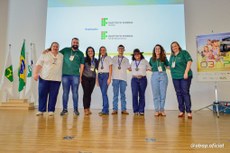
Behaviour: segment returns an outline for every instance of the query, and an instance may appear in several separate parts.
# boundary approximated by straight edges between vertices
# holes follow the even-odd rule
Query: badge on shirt
[[[74,59],[74,56],[72,54],[69,59],[71,61],[75,60]]]
[[[171,67],[174,68],[175,68],[175,63],[176,65],[175,61],[173,62],[172,63]]]
[[[91,65],[90,70],[93,71],[95,70],[95,66]]]
[[[163,71],[161,66],[158,66],[158,71],[161,72]]]

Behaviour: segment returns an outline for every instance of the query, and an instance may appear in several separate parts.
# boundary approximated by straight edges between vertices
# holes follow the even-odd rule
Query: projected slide
[[[131,1],[123,2],[125,1],[105,1],[101,0],[93,1],[88,0],[82,1],[74,1],[67,3],[60,1],[51,0],[49,4],[47,15],[46,46],[47,48],[53,40],[60,43],[60,48],[70,46],[71,37],[78,37],[80,40],[80,48],[83,52],[89,46],[93,46],[98,52],[99,46],[105,45],[110,55],[115,54],[119,44],[123,44],[126,48],[126,53],[131,53],[134,48],[138,48],[142,51],[150,54],[155,44],[162,44],[169,53],[170,51],[170,43],[175,40],[179,42],[184,49],[185,47],[185,36],[184,13],[184,6],[183,1],[173,0],[167,0],[163,3],[159,1],[134,1],[137,3],[131,3]]]

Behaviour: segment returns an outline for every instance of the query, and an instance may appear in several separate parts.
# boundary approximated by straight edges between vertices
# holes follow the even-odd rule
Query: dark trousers
[[[132,93],[133,109],[134,113],[144,113],[145,103],[145,93],[147,85],[147,78],[145,77],[143,77],[139,79],[137,78],[132,78],[131,83]]]
[[[55,110],[56,103],[59,90],[61,82],[55,81],[51,81],[45,80],[41,78],[39,78],[39,83],[38,87],[39,91],[39,106],[38,111],[42,112],[46,112],[47,102],[48,95],[49,95],[48,106],[48,112],[54,112]]]
[[[91,96],[95,86],[95,80],[96,80],[95,78],[91,78],[83,76],[82,75],[82,80],[83,96],[83,103],[84,109],[88,109],[90,108],[91,100]]]
[[[190,92],[190,88],[192,77],[191,75],[190,77],[187,78],[189,79],[173,79],[173,82],[176,93],[179,106],[180,113],[181,112],[185,112],[185,109],[187,113],[191,113],[191,103]]]

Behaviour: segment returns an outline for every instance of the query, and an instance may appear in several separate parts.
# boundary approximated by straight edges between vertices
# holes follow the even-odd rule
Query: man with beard
[[[77,38],[73,38],[71,43],[71,47],[66,47],[59,52],[63,54],[63,59],[62,78],[63,94],[62,98],[63,102],[63,109],[60,115],[63,116],[68,113],[68,105],[69,93],[71,87],[73,102],[74,113],[77,117],[79,115],[78,106],[78,90],[80,82],[81,82],[81,78],[84,67],[84,54],[78,49],[79,45],[79,39]]]

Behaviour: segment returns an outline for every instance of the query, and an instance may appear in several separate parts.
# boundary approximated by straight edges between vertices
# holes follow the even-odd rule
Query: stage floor
[[[112,115],[100,117],[98,114],[99,110],[92,110],[93,114],[86,117],[81,109],[79,118],[74,116],[72,110],[69,110],[69,115],[62,117],[59,114],[61,110],[57,108],[55,116],[51,117],[46,114],[42,116],[36,116],[36,110],[24,111],[26,110],[0,110],[0,153],[6,153],[10,152],[15,153],[35,153],[33,152],[42,153],[127,153],[145,153],[149,152],[164,153],[187,153],[197,152],[202,153],[207,152],[230,153],[230,114],[221,114],[219,119],[210,111],[201,111],[193,114],[193,119],[181,118],[177,118],[178,112],[176,111],[166,111],[167,117],[154,117],[154,111],[146,111],[145,116],[134,116],[129,109],[130,115]]]

